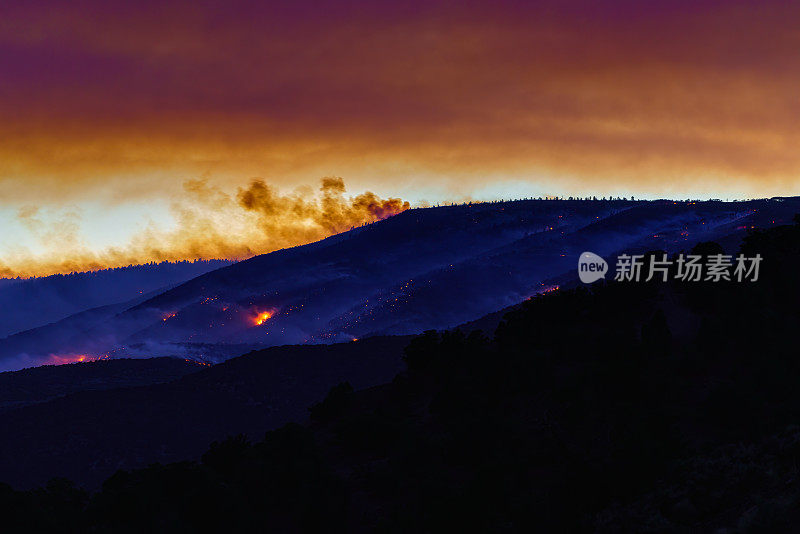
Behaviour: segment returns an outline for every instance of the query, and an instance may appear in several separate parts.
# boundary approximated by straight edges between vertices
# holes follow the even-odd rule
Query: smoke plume
[[[151,262],[222,258],[238,259],[312,242],[366,223],[375,222],[409,209],[409,203],[398,198],[383,199],[369,191],[353,197],[347,196],[343,179],[336,177],[325,177],[318,191],[306,187],[285,194],[258,178],[231,195],[201,179],[184,182],[182,195],[173,201],[171,208],[176,225],[167,231],[150,225],[147,229],[133,237],[127,245],[99,251],[91,250],[79,234],[79,214],[70,212],[55,224],[47,225],[38,216],[38,209],[29,207],[19,211],[18,218],[36,237],[47,252],[37,255],[25,252],[17,252],[0,260],[0,275],[7,277],[23,277],[85,271]]]

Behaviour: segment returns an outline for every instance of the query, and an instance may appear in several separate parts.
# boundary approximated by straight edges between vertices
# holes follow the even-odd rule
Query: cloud
[[[77,202],[90,198],[112,202],[176,195],[187,176],[209,175],[209,182],[227,190],[254,176],[269,176],[272,185],[285,189],[304,183],[308,176],[343,175],[354,188],[409,198],[409,191],[430,187],[442,192],[436,200],[465,197],[493,183],[523,181],[555,194],[600,194],[750,196],[800,193],[796,89],[800,84],[800,36],[796,29],[800,6],[789,2],[697,1],[632,2],[627,0],[559,2],[318,2],[313,6],[252,2],[188,4],[179,2],[151,11],[122,2],[90,0],[79,9],[57,3],[4,2],[0,16],[0,202],[16,204]]]

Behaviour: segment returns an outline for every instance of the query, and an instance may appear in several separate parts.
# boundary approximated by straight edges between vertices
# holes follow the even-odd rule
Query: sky
[[[226,255],[242,257],[304,242],[413,207],[448,201],[503,199],[545,195],[621,195],[642,198],[745,198],[800,194],[800,121],[800,4],[780,1],[667,1],[385,2],[373,0],[325,2],[121,2],[117,0],[61,2],[0,2],[0,276],[29,276],[141,262]]]

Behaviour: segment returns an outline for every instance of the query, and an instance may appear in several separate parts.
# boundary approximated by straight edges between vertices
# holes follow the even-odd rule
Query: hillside
[[[796,525],[800,508],[800,483],[797,477],[800,366],[796,351],[800,290],[795,267],[800,259],[800,224],[747,233],[740,251],[765,258],[758,282],[598,283],[534,297],[507,315],[494,335],[429,332],[412,340],[404,350],[406,369],[391,382],[362,391],[363,383],[339,384],[312,408],[310,423],[286,425],[256,441],[239,436],[215,443],[203,454],[182,462],[117,473],[91,496],[60,480],[32,493],[5,490],[0,498],[8,525],[30,526],[30,517],[45,531],[64,530],[195,532],[198,528],[319,532],[563,531],[620,532],[786,532]],[[227,371],[214,379],[219,386],[241,383],[260,359],[251,354],[179,380],[190,384],[220,368]],[[326,347],[302,347],[307,352],[362,347],[361,363],[383,353],[369,341]],[[693,252],[712,255],[722,248],[706,242]]]
[[[0,412],[47,401],[81,391],[104,390],[169,382],[190,373],[196,372],[202,368],[198,363],[171,358],[154,358],[150,359],[124,359],[77,363],[57,366],[53,365],[30,368],[18,371],[0,373]]]
[[[118,469],[142,467],[154,462],[174,461],[199,455],[212,442],[240,432],[257,439],[265,430],[293,421],[302,422],[307,418],[309,406],[337,384],[346,380],[360,389],[390,381],[402,368],[401,353],[409,338],[388,337],[326,346],[285,346],[254,352],[212,367],[200,368],[195,364],[168,358],[149,360],[120,360],[42,368],[13,373],[0,373],[0,386],[5,388],[0,400],[23,400],[37,404],[0,412],[0,433],[7,437],[0,441],[0,481],[23,487],[42,484],[54,476],[63,476],[93,488]]]
[[[171,356],[217,362],[251,349],[277,345],[342,341],[374,335],[404,335],[456,326],[513,305],[572,276],[577,256],[586,249],[605,256],[621,251],[659,249],[674,251],[690,248],[699,241],[716,240],[734,249],[749,227],[785,224],[800,207],[796,198],[729,203],[721,202],[531,200],[417,209],[311,244],[264,255],[207,273],[143,301],[133,301],[109,313],[100,313],[90,318],[74,317],[47,327],[9,337],[0,346],[0,360],[10,370],[22,354],[33,360],[59,354],[122,357]]]
[[[150,295],[154,291],[162,291],[172,286],[231,263],[223,260],[149,264],[121,268],[26,279],[0,279],[0,338],[60,320],[68,316],[90,309],[128,301]]]

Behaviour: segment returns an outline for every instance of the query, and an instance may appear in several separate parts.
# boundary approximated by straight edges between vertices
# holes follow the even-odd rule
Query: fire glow
[[[50,354],[45,361],[39,365],[63,365],[68,364],[88,362],[106,359],[108,359],[108,355],[95,356],[88,354]]]
[[[263,324],[268,320],[274,316],[274,311],[269,310],[259,312],[252,318],[252,322],[254,326],[259,326]]]

